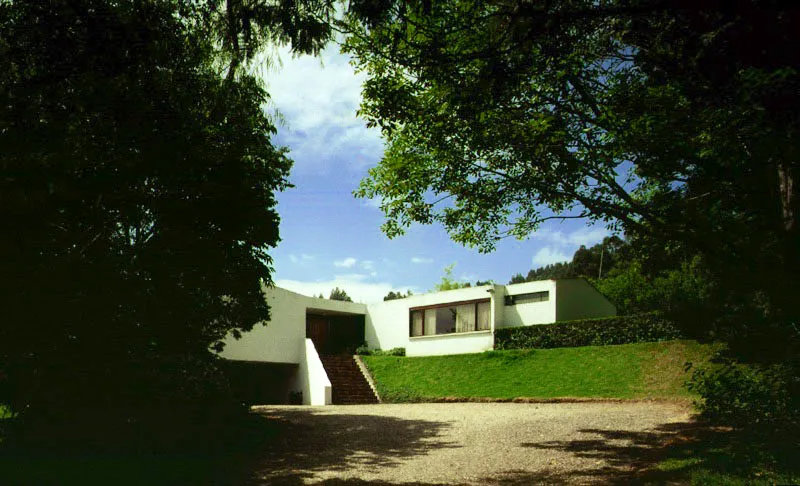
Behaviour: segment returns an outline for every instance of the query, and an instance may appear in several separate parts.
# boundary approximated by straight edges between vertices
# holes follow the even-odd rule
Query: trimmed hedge
[[[362,345],[355,350],[355,354],[362,356],[405,356],[406,350],[402,347],[393,348],[389,350],[371,349],[366,345]]]
[[[552,324],[496,329],[495,334],[495,349],[501,350],[508,349],[578,347],[582,346],[628,344],[632,343],[660,341],[679,339],[683,337],[675,325],[658,313],[647,313],[638,315],[569,321]]]

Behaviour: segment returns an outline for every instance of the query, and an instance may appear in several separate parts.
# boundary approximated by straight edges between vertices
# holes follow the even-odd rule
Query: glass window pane
[[[423,335],[423,311],[412,311],[411,316],[412,321],[411,332],[411,336],[419,336]]]
[[[490,302],[482,302],[477,304],[477,330],[490,330],[490,317],[491,309]]]
[[[436,309],[426,309],[424,319],[424,335],[433,335],[437,334],[437,314]]]
[[[455,332],[456,307],[440,307],[436,309],[436,334],[446,334]]]
[[[466,332],[475,331],[475,324],[476,320],[475,307],[475,303],[468,303],[456,307],[456,315],[455,332]]]

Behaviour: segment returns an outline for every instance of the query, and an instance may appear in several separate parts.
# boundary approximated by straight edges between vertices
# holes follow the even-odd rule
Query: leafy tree
[[[504,236],[526,237],[545,220],[582,217],[604,221],[630,234],[650,237],[664,246],[680,246],[689,254],[699,253],[721,291],[739,303],[740,322],[751,331],[779,322],[786,333],[799,318],[791,289],[800,271],[797,165],[800,96],[797,52],[783,47],[799,43],[800,18],[788,3],[747,0],[720,7],[703,3],[640,1],[485,2],[456,0],[444,2],[378,2],[377,22],[351,14],[346,48],[367,76],[361,113],[371,126],[380,126],[388,144],[384,157],[355,192],[359,197],[380,197],[387,219],[382,229],[392,237],[412,223],[442,223],[455,240],[488,251]]]
[[[401,299],[409,297],[413,295],[411,290],[408,290],[405,294],[401,291],[396,292],[392,291],[391,291],[385,296],[384,296],[383,300],[386,301]]]
[[[624,261],[623,255],[631,251],[628,243],[616,236],[605,237],[603,241],[587,249],[584,244],[574,253],[571,262],[559,262],[530,270],[525,277],[520,273],[511,277],[510,284],[549,279],[583,277],[592,279],[599,278]]]
[[[571,278],[576,276],[571,262],[556,262],[558,263],[551,264],[535,269],[531,269],[527,274],[523,281],[532,281],[548,279]]]
[[[348,302],[352,302],[352,300],[343,289],[336,287],[331,292],[329,298],[331,300],[335,300]]]
[[[4,317],[0,332],[0,368],[6,377],[0,400],[11,406],[26,437],[54,443],[66,438],[82,444],[135,437],[152,442],[183,425],[227,421],[213,405],[224,398],[224,383],[215,370],[215,356],[228,332],[238,335],[269,317],[261,286],[271,284],[269,249],[279,241],[274,192],[286,188],[291,161],[270,141],[275,129],[261,107],[268,96],[254,78],[242,72],[222,77],[216,63],[225,57],[209,34],[217,31],[214,15],[229,15],[217,2],[120,2],[81,0],[67,2],[0,2],[0,263],[0,304]],[[296,40],[283,16],[275,24],[273,41]],[[324,38],[305,31],[306,40]],[[301,41],[295,48],[314,51]]]
[[[682,315],[688,314],[689,320],[694,321],[709,312],[702,309],[710,307],[712,283],[699,255],[675,268],[666,269],[650,275],[639,260],[635,260],[624,266],[616,267],[606,278],[594,280],[596,287],[617,306],[618,313],[622,315],[633,314],[658,310],[663,311],[675,319],[681,320]],[[713,312],[719,312],[717,307]]]
[[[444,274],[441,279],[440,282],[435,285],[433,291],[444,291],[470,287],[471,285],[467,282],[460,282],[456,280],[453,276],[453,271],[456,265],[455,263],[454,263],[444,268]]]

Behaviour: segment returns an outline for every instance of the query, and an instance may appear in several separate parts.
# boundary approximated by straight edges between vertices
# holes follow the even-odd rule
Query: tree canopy
[[[445,291],[466,288],[472,285],[468,282],[461,282],[454,278],[453,273],[456,263],[454,263],[444,268],[444,274],[439,282],[434,285],[433,291]]]
[[[546,220],[584,217],[605,222],[629,234],[650,235],[663,243],[701,252],[707,265],[738,295],[762,294],[761,309],[775,318],[797,316],[788,287],[798,274],[797,161],[800,97],[799,50],[785,47],[800,45],[799,10],[782,2],[746,0],[736,2],[584,1],[523,2],[455,0],[444,2],[382,2],[378,21],[370,23],[351,16],[346,48],[366,75],[361,112],[370,125],[380,127],[388,143],[384,158],[363,181],[356,195],[381,200],[386,235],[396,236],[412,223],[441,223],[455,240],[489,252],[502,236],[526,237]]]
[[[611,236],[603,239],[603,241],[588,248],[584,244],[574,253],[571,262],[559,262],[532,269],[524,276],[520,273],[513,275],[508,284],[512,284],[539,280],[582,277],[592,279],[599,279],[618,267],[625,267],[627,262],[621,261],[625,258],[629,257],[632,250],[630,243],[616,236]]]
[[[405,294],[401,291],[396,292],[392,291],[390,291],[385,297],[384,295],[383,301],[387,301],[407,298],[413,295],[411,290],[408,290]]]
[[[352,299],[346,294],[345,290],[335,287],[331,292],[329,296],[329,300],[335,300],[348,302],[352,302]]]
[[[276,129],[262,108],[268,97],[256,79],[229,63],[221,71],[220,60],[252,55],[257,44],[241,25],[224,31],[218,19],[235,17],[219,2],[120,2],[81,0],[71,2],[0,2],[0,285],[0,306],[3,310],[0,343],[0,399],[19,414],[19,423],[39,423],[48,442],[59,441],[56,425],[71,425],[67,435],[77,442],[91,433],[115,435],[169,429],[178,421],[201,421],[185,405],[213,407],[209,392],[216,385],[212,351],[219,350],[226,334],[246,331],[269,317],[261,286],[271,284],[269,249],[280,241],[274,193],[287,187],[291,161],[270,140]],[[314,52],[327,34],[289,14],[298,7],[282,1],[278,17],[249,18],[269,42],[290,42],[297,51]],[[233,35],[248,44],[231,43],[244,53],[225,52],[210,34]],[[226,2],[240,10],[260,2]],[[147,421],[157,416],[164,428]]]

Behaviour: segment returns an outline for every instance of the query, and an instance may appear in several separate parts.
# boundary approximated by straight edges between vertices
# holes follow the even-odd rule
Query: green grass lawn
[[[520,397],[537,398],[603,398],[636,399],[651,398],[689,400],[694,398],[683,386],[688,376],[684,368],[685,362],[706,363],[719,346],[699,344],[693,341],[670,341],[670,342],[570,348],[494,351],[476,354],[430,357],[416,357],[365,356],[364,360],[372,373],[382,398],[386,401],[422,401],[447,397],[511,399]]]

